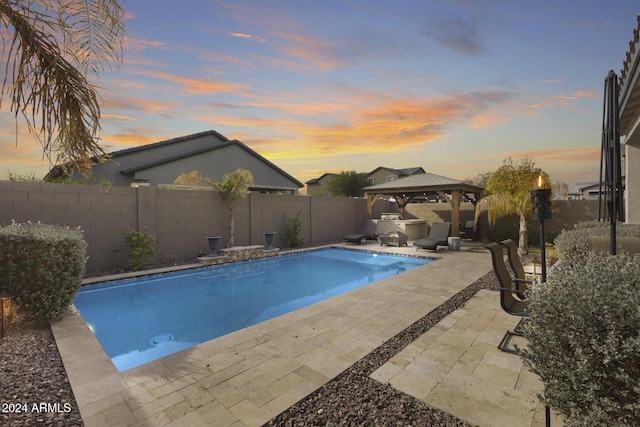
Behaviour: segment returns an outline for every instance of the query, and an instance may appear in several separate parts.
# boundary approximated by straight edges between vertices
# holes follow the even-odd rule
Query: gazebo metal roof
[[[412,192],[422,193],[427,192],[448,191],[455,189],[467,193],[479,193],[485,190],[481,187],[473,185],[466,182],[446,177],[430,173],[417,174],[401,178],[397,180],[376,185],[365,187],[364,191],[368,193],[381,193],[390,194],[389,192],[396,193],[394,194]]]

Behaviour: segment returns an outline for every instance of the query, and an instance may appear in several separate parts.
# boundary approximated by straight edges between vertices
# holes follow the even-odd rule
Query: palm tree
[[[10,98],[10,109],[16,116],[21,115],[25,119],[29,132],[39,140],[43,147],[44,155],[51,161],[54,153],[58,164],[68,165],[88,175],[95,161],[102,161],[108,157],[98,143],[100,126],[100,109],[96,87],[88,81],[88,76],[99,77],[106,67],[118,66],[122,63],[124,32],[124,10],[117,0],[70,0],[59,2],[44,0],[0,0],[0,36],[2,40],[2,55],[6,63],[0,93],[0,107],[5,97]]]
[[[234,246],[235,241],[234,237],[235,231],[235,225],[233,213],[234,202],[246,196],[248,191],[248,187],[253,184],[254,180],[250,171],[243,169],[238,169],[233,172],[225,174],[221,183],[216,183],[210,178],[201,174],[197,170],[179,175],[174,182],[175,184],[205,187],[213,187],[227,204],[229,208],[229,240],[228,247]]]
[[[229,207],[229,240],[228,247],[234,246],[235,241],[234,237],[235,231],[235,226],[233,212],[233,205],[236,200],[246,197],[248,188],[254,182],[253,177],[250,171],[243,169],[237,169],[235,171],[225,175],[221,183],[216,183],[215,187]]]
[[[480,213],[487,212],[489,224],[493,225],[500,218],[511,215],[519,215],[519,246],[518,251],[521,255],[528,253],[527,219],[531,213],[530,191],[540,175],[546,184],[550,181],[547,174],[535,165],[531,159],[525,158],[518,164],[514,163],[511,158],[507,158],[499,169],[492,173],[487,182],[485,189],[488,195],[479,200],[476,209],[474,221],[477,225]]]

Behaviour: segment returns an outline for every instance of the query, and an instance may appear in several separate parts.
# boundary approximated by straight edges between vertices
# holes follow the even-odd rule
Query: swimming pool
[[[221,336],[366,285],[428,263],[431,259],[372,253],[362,251],[339,249],[326,249],[181,272],[157,275],[84,287],[76,296],[74,304],[119,372],[124,371]]]

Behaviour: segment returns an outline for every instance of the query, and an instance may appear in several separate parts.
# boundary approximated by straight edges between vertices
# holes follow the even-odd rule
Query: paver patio
[[[438,261],[342,295],[244,329],[122,373],[117,371],[79,314],[72,315],[51,326],[83,419],[86,426],[214,425],[254,426],[263,424],[336,376],[378,346],[490,271],[490,256],[486,253],[441,251],[437,253],[420,252],[427,256],[438,256]],[[500,312],[496,292],[481,291],[467,306],[453,313],[374,373],[375,378],[468,421],[485,425],[537,425],[539,418],[535,395],[541,385],[522,366],[518,356],[492,352],[507,328],[512,328],[518,319]],[[381,247],[371,244],[361,247],[415,255],[415,247]],[[509,424],[518,400],[525,405],[520,418],[526,424]],[[509,417],[499,424],[494,423],[502,415]]]

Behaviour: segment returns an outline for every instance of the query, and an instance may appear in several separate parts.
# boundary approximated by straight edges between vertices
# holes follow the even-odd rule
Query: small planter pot
[[[217,246],[221,237],[222,236],[208,236],[207,238],[210,250],[210,254],[207,256],[211,257],[215,257],[219,256],[217,253]]]
[[[273,249],[272,243],[273,241],[274,235],[275,237],[276,232],[264,232],[266,244],[264,248],[264,249],[269,250]]]

